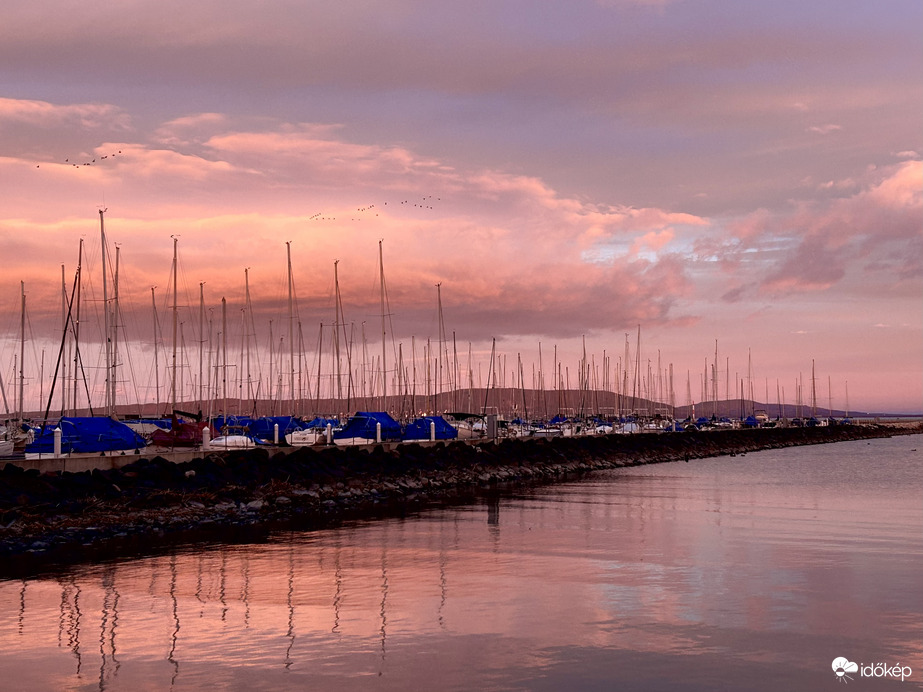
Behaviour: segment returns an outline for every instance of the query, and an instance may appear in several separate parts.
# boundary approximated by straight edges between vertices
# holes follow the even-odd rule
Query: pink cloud
[[[338,259],[346,310],[357,316],[377,312],[377,241],[383,239],[390,293],[407,321],[404,332],[423,327],[433,304],[433,284],[441,281],[446,302],[460,321],[456,326],[472,335],[530,333],[540,329],[561,335],[577,330],[593,332],[624,323],[670,319],[670,309],[689,289],[682,264],[665,255],[656,263],[631,261],[634,256],[589,265],[581,254],[588,238],[623,238],[634,245],[631,255],[643,250],[663,251],[676,236],[672,223],[701,227],[708,222],[694,215],[653,208],[605,207],[562,195],[538,178],[485,169],[464,170],[398,146],[362,145],[338,138],[338,125],[277,125],[268,131],[242,129],[220,114],[206,113],[171,120],[157,128],[153,142],[99,143],[97,154],[117,148],[119,156],[79,171],[62,164],[37,171],[15,162],[0,165],[23,166],[14,190],[27,197],[51,186],[69,191],[55,203],[70,213],[67,223],[7,216],[0,231],[13,235],[30,226],[42,240],[21,250],[20,276],[28,276],[37,316],[44,306],[49,320],[55,320],[58,286],[38,280],[54,265],[74,266],[77,236],[98,237],[95,207],[84,202],[104,191],[110,242],[122,244],[124,305],[146,306],[151,285],[166,286],[173,236],[177,234],[187,290],[194,301],[198,281],[206,281],[209,301],[225,296],[239,307],[243,294],[243,267],[250,266],[251,293],[264,316],[278,309],[278,280],[284,268],[284,242],[291,239],[300,299],[308,323],[329,318],[320,307],[329,304],[333,259]],[[75,219],[73,209],[86,209]]]
[[[115,106],[107,104],[83,104],[57,105],[45,101],[4,98],[0,97],[0,121],[25,123],[32,126],[45,128],[62,127],[68,124],[74,124],[84,128],[112,127],[127,130],[132,126],[130,117]]]
[[[862,196],[872,203],[898,210],[905,209],[920,211],[923,207],[923,161],[915,160],[902,163],[894,173],[873,186]]]
[[[923,220],[923,161],[906,161],[894,166],[868,171],[859,191],[850,196],[811,204],[799,204],[793,212],[783,215],[760,209],[727,225],[739,243],[726,246],[722,243],[712,244],[712,250],[718,257],[735,265],[741,263],[749,251],[758,261],[762,256],[766,261],[759,283],[767,290],[784,293],[827,290],[842,280],[857,261],[864,262],[865,269],[893,276],[910,276],[920,265],[918,254],[908,249],[920,245]]]
[[[807,131],[822,135],[825,135],[842,130],[842,126],[835,124],[826,124],[819,126],[811,126],[807,128]]]
[[[728,225],[728,231],[734,236],[743,240],[758,238],[762,234],[771,228],[774,216],[769,210],[764,208],[753,211],[745,216],[731,221]]]
[[[649,232],[633,241],[630,253],[635,254],[647,249],[656,252],[667,246],[674,238],[676,233],[671,229],[666,229],[659,231],[655,231]]]

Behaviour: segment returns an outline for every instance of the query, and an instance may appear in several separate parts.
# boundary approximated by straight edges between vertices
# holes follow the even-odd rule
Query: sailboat
[[[107,279],[107,247],[104,222],[105,209],[99,209],[101,242],[105,355],[106,372],[105,381],[105,400],[106,416],[71,417],[62,416],[56,425],[48,424],[48,415],[54,394],[54,383],[50,392],[43,425],[34,439],[25,446],[25,459],[37,459],[75,454],[89,454],[107,456],[138,454],[147,443],[142,436],[114,417],[115,399],[115,368],[116,356],[113,348],[117,341],[109,331],[115,329],[115,324],[110,324],[110,310]],[[75,289],[72,295],[65,324],[72,324],[70,317],[77,284],[75,279]],[[57,358],[59,365],[64,351],[64,338]],[[117,313],[118,308],[116,301],[114,307]],[[25,305],[25,298],[23,294],[23,309]],[[116,278],[118,270],[116,263]]]
[[[21,281],[21,315],[19,367],[18,405],[14,394],[14,408],[17,414],[18,426],[11,428],[10,412],[7,404],[6,391],[0,375],[0,390],[2,394],[7,416],[6,425],[0,427],[0,456],[12,455],[16,449],[21,449],[28,442],[31,431],[24,423],[24,408],[23,404],[24,390],[24,368],[23,363],[25,351],[25,319],[26,301],[25,284]]]
[[[106,417],[94,417],[62,417],[54,429],[49,425],[45,426],[41,432],[25,449],[25,459],[57,458],[55,436],[60,433],[60,455],[87,454],[102,456],[123,456],[133,454],[137,455],[147,444],[145,439],[122,422]]]

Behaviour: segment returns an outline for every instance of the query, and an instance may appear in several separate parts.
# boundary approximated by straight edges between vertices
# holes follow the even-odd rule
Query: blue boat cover
[[[458,431],[441,416],[425,416],[417,419],[405,427],[402,440],[430,440],[430,424],[435,424],[435,439],[442,440],[456,439],[458,436]]]
[[[307,430],[317,428],[321,428],[325,429],[328,424],[335,428],[340,426],[339,421],[335,418],[325,418],[319,416],[303,424],[303,428]]]
[[[212,419],[212,423],[210,427],[213,437],[220,433],[225,427],[234,428],[249,428],[253,422],[249,416],[244,416],[230,415],[226,417],[222,415]]]
[[[357,412],[355,416],[352,416],[342,430],[334,432],[334,439],[364,438],[374,442],[376,438],[376,424],[381,423],[381,441],[399,441],[402,435],[401,425],[385,412]]]
[[[123,450],[131,450],[143,448],[147,444],[144,438],[123,423],[107,417],[62,417],[57,427],[47,425],[41,434],[36,436],[35,440],[26,446],[26,453],[54,454],[54,429],[59,426],[62,431],[62,453],[96,453]]]
[[[253,420],[249,424],[249,435],[266,440],[271,440],[274,436],[274,426],[278,424],[280,438],[297,430],[302,429],[302,424],[295,418],[291,416],[268,416]]]

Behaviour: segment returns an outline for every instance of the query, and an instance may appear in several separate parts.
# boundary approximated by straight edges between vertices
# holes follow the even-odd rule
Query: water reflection
[[[292,664],[291,653],[295,640],[294,623],[295,613],[295,609],[293,597],[294,593],[295,566],[294,555],[294,545],[289,549],[289,559],[287,599],[288,621],[288,628],[286,636],[289,640],[288,646],[285,653],[284,666],[288,669]]]
[[[106,689],[108,681],[117,675],[121,662],[117,659],[116,636],[119,614],[118,608],[119,594],[115,586],[115,567],[110,565],[103,574],[102,585],[104,592],[100,625],[99,651],[101,660],[99,672],[99,683],[97,688],[101,691]]]
[[[21,636],[23,632],[25,610],[27,581],[22,579],[19,600],[18,632]]]
[[[172,608],[171,611],[173,623],[173,627],[170,639],[170,646],[167,659],[173,668],[170,684],[170,689],[173,689],[179,674],[179,662],[176,658],[176,652],[180,629],[179,608],[179,602],[177,596],[177,558],[175,554],[170,557],[170,583],[169,594]]]
[[[437,688],[553,689],[565,686],[610,688],[613,680],[654,689],[713,689],[721,686],[754,689],[801,688],[826,684],[831,655],[891,657],[923,670],[923,653],[916,635],[923,608],[916,583],[923,553],[918,531],[923,515],[912,489],[921,486],[918,464],[886,469],[855,468],[819,449],[810,461],[816,473],[799,472],[803,457],[748,455],[746,464],[728,459],[627,470],[576,483],[540,488],[514,496],[491,495],[479,504],[305,534],[289,532],[261,545],[212,547],[74,570],[56,577],[0,583],[0,679],[17,681],[10,689],[184,690],[200,688],[266,690],[308,685],[320,689],[368,686],[378,689]],[[869,479],[890,474],[893,482],[878,493],[823,487],[823,465]]]
[[[341,549],[338,542],[335,545],[334,574],[335,590],[333,600],[334,621],[331,632],[338,633],[340,624],[340,605],[342,596],[343,582],[343,578],[341,562]]]
[[[381,604],[380,609],[381,625],[380,629],[381,639],[381,666],[378,672],[379,676],[382,674],[386,656],[387,622],[387,606],[388,584],[387,561],[387,551],[383,548],[381,556]]]
[[[58,646],[62,647],[62,641],[66,636],[66,646],[71,652],[76,662],[76,673],[80,675],[82,660],[80,649],[80,626],[81,614],[79,602],[81,590],[79,586],[72,577],[66,581],[60,581],[61,593]],[[19,622],[22,623],[22,616]]]

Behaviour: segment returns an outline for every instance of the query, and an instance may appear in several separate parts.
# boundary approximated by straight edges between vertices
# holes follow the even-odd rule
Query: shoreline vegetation
[[[401,515],[429,506],[465,503],[491,493],[575,478],[594,471],[674,461],[738,455],[769,449],[923,433],[921,422],[796,428],[741,429],[691,433],[617,435],[467,443],[404,444],[390,451],[379,445],[366,448],[304,449],[285,454],[259,448],[214,454],[178,464],[159,457],[143,458],[118,469],[43,474],[7,463],[0,474],[0,578],[33,573],[38,570],[96,560],[148,554],[169,545],[264,540],[273,530],[315,530],[347,520]]]

